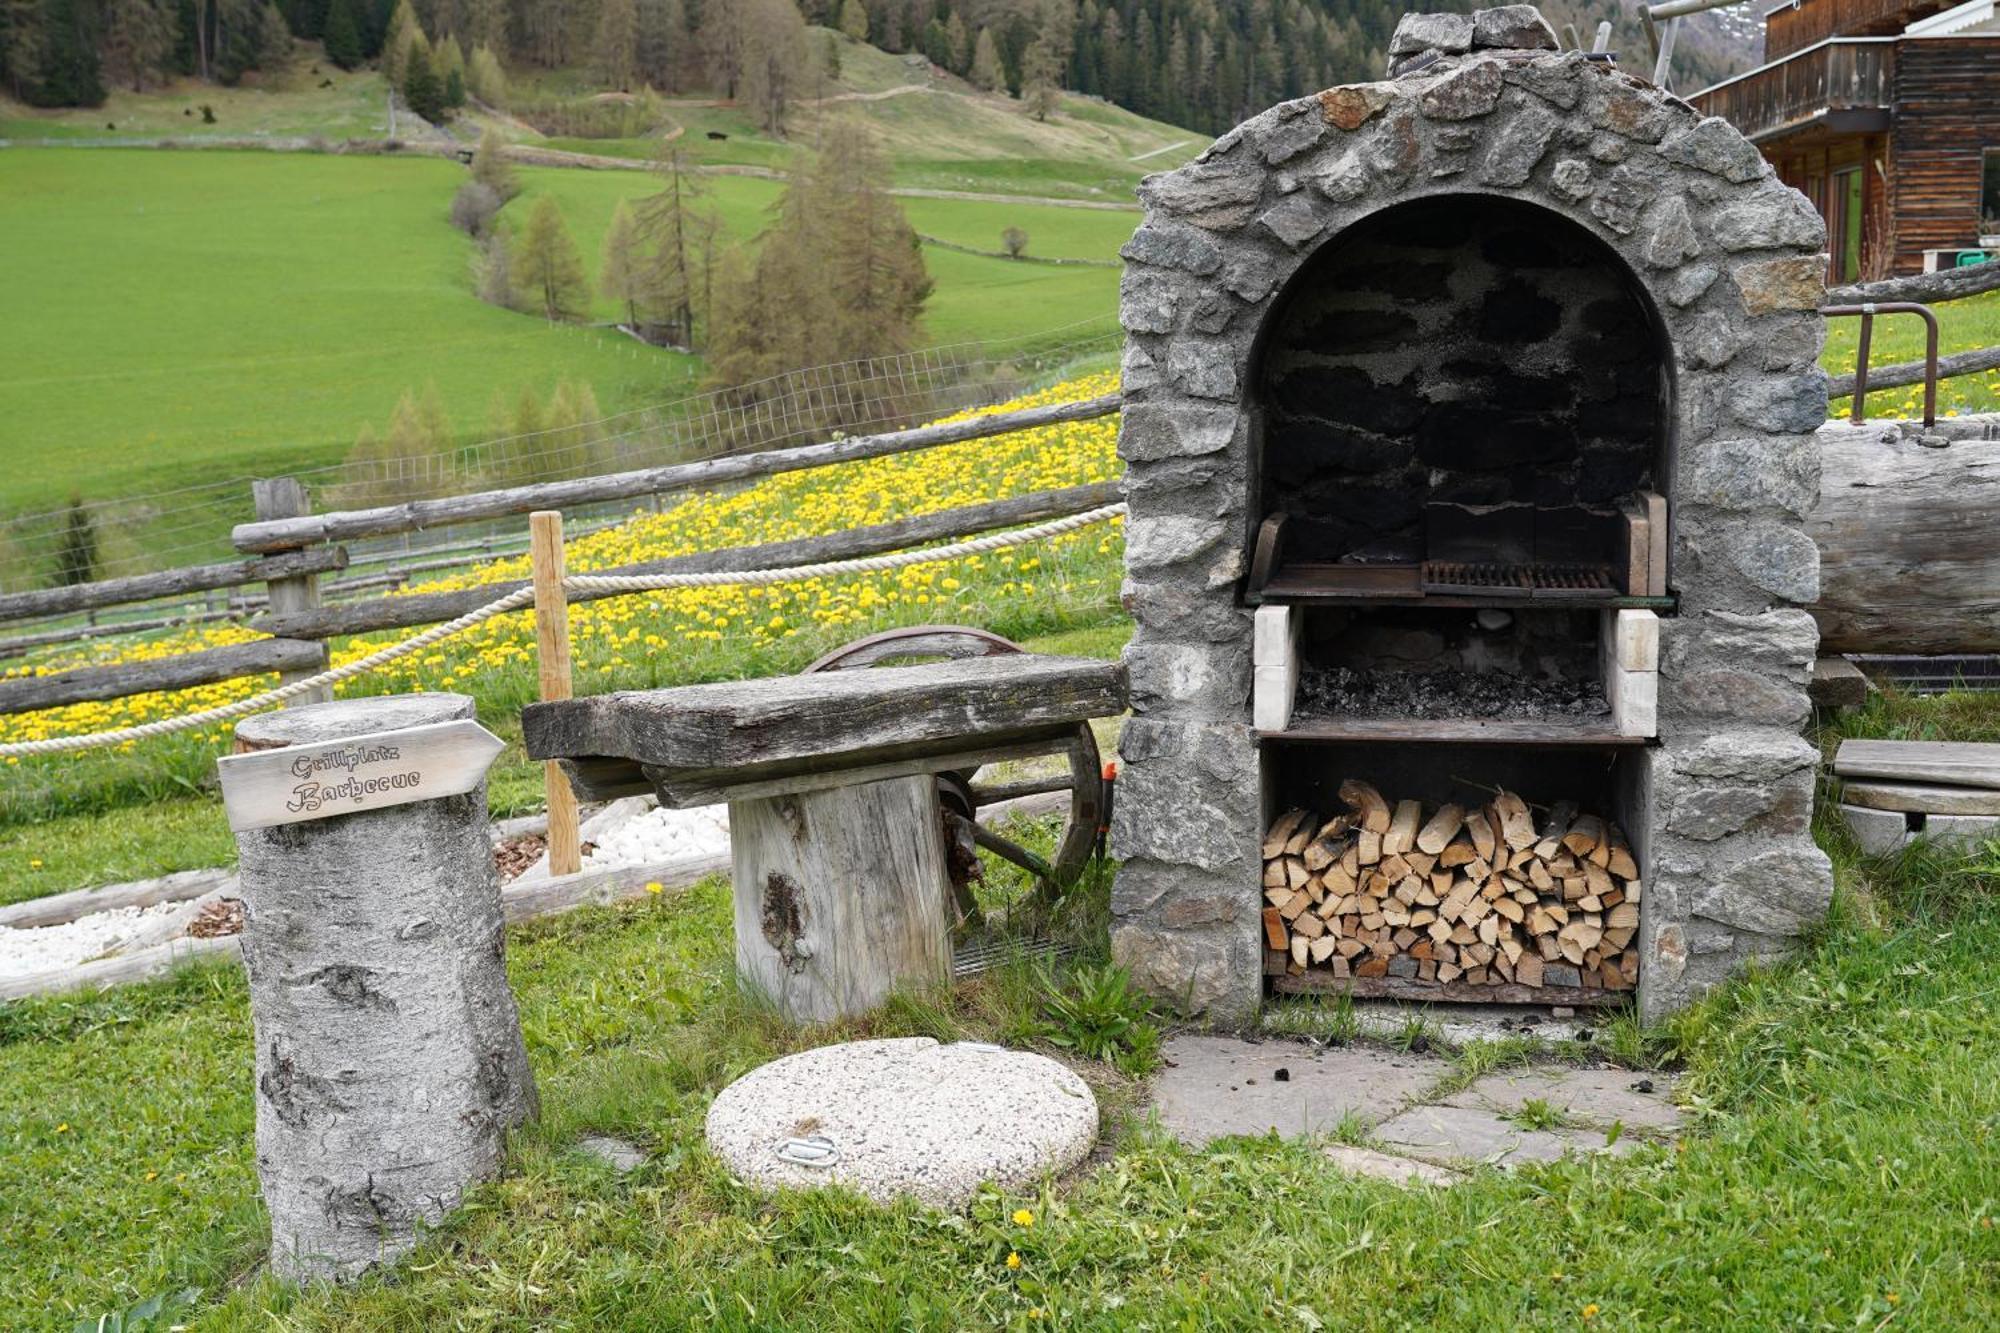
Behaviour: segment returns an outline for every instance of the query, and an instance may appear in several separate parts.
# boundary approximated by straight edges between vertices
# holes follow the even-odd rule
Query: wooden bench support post
[[[861,1014],[881,1004],[893,990],[945,985],[951,976],[949,887],[935,779],[921,774],[817,791],[732,801],[730,809],[738,972],[746,987],[769,1000],[788,1020],[812,1023]]]
[[[537,511],[530,516],[531,562],[534,589],[540,696],[545,702],[572,698],[572,674],[567,596],[563,584],[565,570],[562,515],[557,511]],[[572,875],[581,869],[581,850],[577,799],[559,763],[545,763],[545,789],[548,807],[547,845],[550,876]]]

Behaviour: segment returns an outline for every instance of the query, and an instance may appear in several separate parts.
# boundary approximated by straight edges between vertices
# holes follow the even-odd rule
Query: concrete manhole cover
[[[842,1043],[782,1057],[736,1080],[717,1097],[706,1120],[708,1143],[741,1179],[765,1188],[840,1184],[884,1203],[904,1194],[941,1208],[963,1209],[984,1180],[1015,1188],[1080,1162],[1095,1142],[1099,1112],[1087,1084],[1063,1065],[1043,1056],[971,1042],[941,1045],[928,1037]]]

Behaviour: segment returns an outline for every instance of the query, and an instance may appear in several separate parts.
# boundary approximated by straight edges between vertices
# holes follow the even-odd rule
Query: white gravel
[[[66,924],[27,929],[0,927],[0,980],[73,966],[108,954],[156,944],[180,936],[201,902],[189,901],[103,910]]]
[[[729,852],[728,806],[719,804],[680,810],[654,806],[585,837],[595,846],[583,863],[588,869],[705,858]]]

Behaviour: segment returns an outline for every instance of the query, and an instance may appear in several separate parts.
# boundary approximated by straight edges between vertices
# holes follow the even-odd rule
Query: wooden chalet
[[[1767,11],[1764,65],[1690,96],[1703,112],[1724,117],[1758,145],[1784,181],[1811,197],[1828,222],[1831,281],[1842,282],[1951,267],[2000,232],[2000,16],[1992,0],[1784,0]]]

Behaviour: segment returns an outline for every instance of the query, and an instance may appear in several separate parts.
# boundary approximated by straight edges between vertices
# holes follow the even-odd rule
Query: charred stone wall
[[[1301,271],[1273,316],[1257,383],[1265,410],[1260,515],[1286,511],[1288,558],[1313,561],[1421,559],[1425,504],[1562,506],[1607,504],[1652,484],[1667,425],[1669,353],[1621,259],[1589,233],[1528,204],[1489,194],[1435,196],[1382,211],[1327,243]]]

